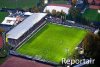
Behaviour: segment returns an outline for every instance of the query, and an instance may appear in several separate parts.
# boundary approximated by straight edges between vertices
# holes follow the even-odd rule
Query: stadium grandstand
[[[18,45],[19,45],[28,38],[34,33],[36,33],[40,28],[46,24],[45,18],[47,15],[47,13],[33,13],[32,15],[27,18],[15,27],[6,34],[6,42],[8,42],[11,46],[16,47]]]
[[[68,14],[69,8],[72,6],[70,5],[58,4],[49,4],[49,5],[45,7],[43,12],[46,12],[48,9],[50,12],[51,14],[53,9],[54,10],[61,12],[62,11],[63,11],[67,14]]]

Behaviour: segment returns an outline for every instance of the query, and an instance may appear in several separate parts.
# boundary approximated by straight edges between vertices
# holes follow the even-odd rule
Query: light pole
[[[98,8],[98,12],[100,15],[100,10]]]
[[[48,0],[44,0],[44,4],[48,4]]]

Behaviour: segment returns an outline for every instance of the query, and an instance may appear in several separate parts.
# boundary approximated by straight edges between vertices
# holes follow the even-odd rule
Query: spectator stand
[[[79,23],[74,23],[66,21],[63,22],[60,18],[58,18],[52,17],[46,20],[49,22],[60,24],[70,26],[76,27],[81,29],[85,29],[90,31],[93,32],[96,30],[95,28],[84,25],[78,24]]]

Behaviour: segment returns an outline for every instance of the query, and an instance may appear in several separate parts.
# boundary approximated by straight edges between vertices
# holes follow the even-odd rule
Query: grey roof
[[[41,19],[47,15],[47,13],[33,13],[32,15],[27,18],[18,25],[12,29],[12,30],[7,33],[7,38],[16,39],[20,38],[23,34],[29,30],[34,24],[38,23]]]

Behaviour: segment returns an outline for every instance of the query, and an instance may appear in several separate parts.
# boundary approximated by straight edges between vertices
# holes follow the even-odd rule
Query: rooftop
[[[94,9],[100,9],[100,6],[92,5],[90,5],[89,8]]]
[[[100,4],[100,0],[95,0],[96,5],[97,4]],[[92,3],[93,0],[88,0],[89,3]]]
[[[27,29],[28,31],[34,24],[38,23],[41,19],[47,15],[46,13],[33,13],[32,15],[27,18],[18,25],[12,29],[12,30],[7,33],[8,37],[9,38],[13,39],[17,39],[21,37],[26,31],[27,33]]]
[[[53,9],[54,10],[61,12],[62,10],[67,14],[68,14],[69,8],[72,6],[70,5],[58,4],[50,4],[44,8],[44,12],[46,12],[46,10],[49,10],[51,14]]]

